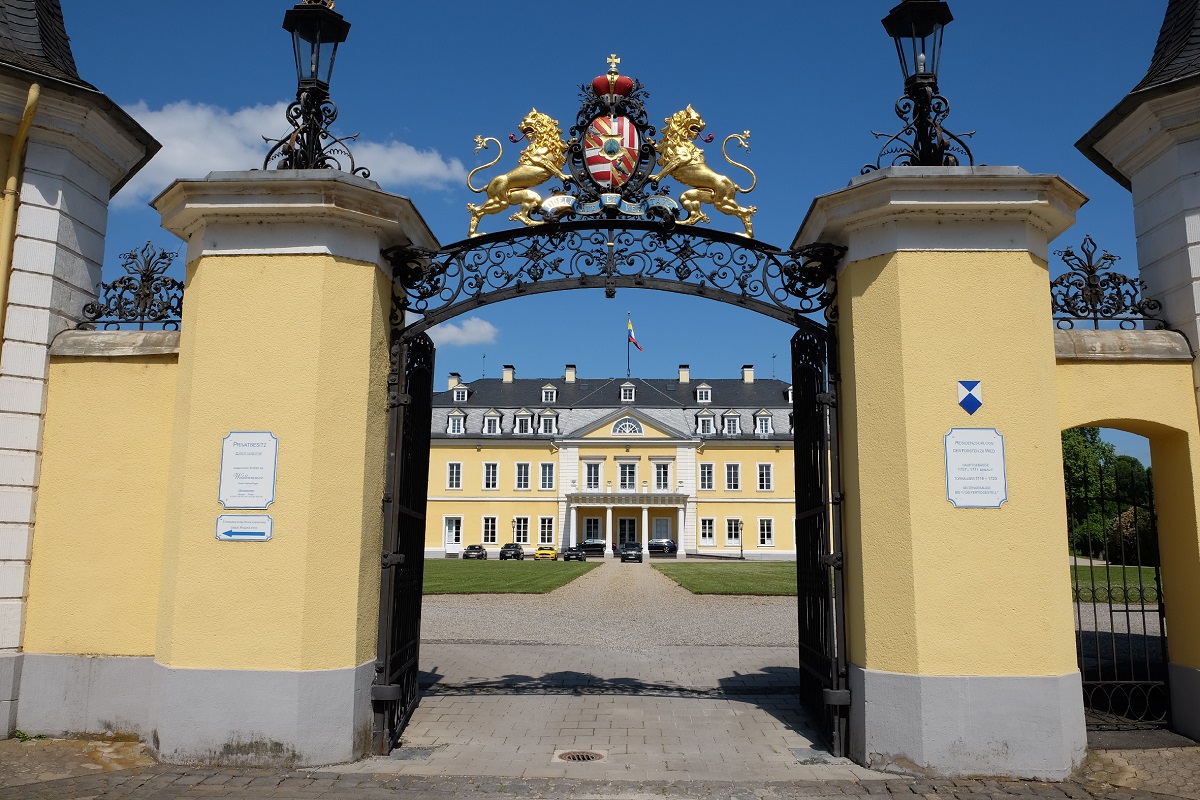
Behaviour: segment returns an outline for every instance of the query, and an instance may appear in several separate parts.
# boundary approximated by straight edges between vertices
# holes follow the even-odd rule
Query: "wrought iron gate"
[[[433,343],[425,334],[403,339],[398,330],[393,336],[389,382],[388,459],[384,500],[384,531],[381,564],[380,611],[376,673],[372,693],[374,716],[373,752],[386,755],[395,745],[419,701],[418,677],[423,570],[435,351]]]
[[[832,328],[803,327],[792,338],[793,416],[796,500],[796,532],[799,634],[800,694],[802,704],[818,724],[834,756],[846,755],[850,695],[847,686],[846,644],[842,578],[841,499],[836,402],[836,339]]]
[[[1067,465],[1068,529],[1071,557],[1077,652],[1083,687],[1087,727],[1098,730],[1162,727],[1170,725],[1167,638],[1153,493],[1149,473],[1119,455],[1115,463],[1080,468]]]

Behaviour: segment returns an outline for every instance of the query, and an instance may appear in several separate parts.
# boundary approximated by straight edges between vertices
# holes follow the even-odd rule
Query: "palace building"
[[[671,379],[581,378],[572,364],[557,378],[517,379],[514,366],[505,365],[501,377],[465,383],[453,372],[446,391],[434,395],[426,542],[426,556],[457,555],[465,545],[480,543],[490,549],[511,541],[531,548],[549,543],[561,549],[586,539],[605,539],[607,552],[624,541],[670,538],[678,545],[678,557],[702,555],[756,559],[794,559],[795,498],[790,384],[779,380],[756,380],[753,367],[744,365],[740,379],[694,379],[687,364]]]

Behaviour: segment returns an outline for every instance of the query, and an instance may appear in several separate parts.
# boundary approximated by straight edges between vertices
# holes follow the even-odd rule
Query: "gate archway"
[[[696,144],[705,123],[690,107],[669,118],[660,144],[646,118],[641,84],[618,74],[614,57],[610,71],[583,89],[583,104],[568,143],[545,141],[557,122],[522,120],[520,136],[531,139],[516,168],[487,184],[488,203],[471,207],[470,237],[435,251],[408,246],[383,251],[393,268],[389,448],[380,606],[379,653],[373,690],[376,753],[390,752],[417,706],[421,592],[433,390],[434,346],[426,332],[436,325],[477,308],[516,297],[579,289],[603,289],[609,298],[619,289],[652,289],[702,297],[755,311],[796,327],[792,342],[800,688],[801,703],[817,723],[834,755],[845,754],[849,700],[842,596],[835,331],[810,317],[819,311],[836,321],[836,268],[846,248],[818,242],[786,250],[753,240],[751,218],[757,209],[736,204],[737,185],[708,169]],[[743,222],[742,235],[698,228],[704,203]],[[480,219],[511,207],[524,228],[478,236]],[[670,175],[686,186],[677,203],[659,182]],[[531,187],[559,177],[563,184],[544,200]],[[727,136],[745,146],[749,133]],[[480,147],[499,140],[476,137]]]

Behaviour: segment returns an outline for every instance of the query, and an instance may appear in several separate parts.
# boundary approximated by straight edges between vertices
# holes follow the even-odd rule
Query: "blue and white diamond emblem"
[[[958,389],[959,405],[969,414],[973,415],[983,404],[982,399],[981,381],[958,381]]]

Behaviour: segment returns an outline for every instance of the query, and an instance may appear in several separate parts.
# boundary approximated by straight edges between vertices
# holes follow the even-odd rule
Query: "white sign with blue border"
[[[222,448],[219,493],[219,500],[225,509],[267,509],[275,499],[278,440],[270,431],[234,431],[223,439]]]
[[[218,515],[216,529],[216,539],[223,541],[268,541],[272,538],[273,530],[273,518],[269,515]]]
[[[957,508],[998,508],[1007,501],[1006,468],[1004,449],[1004,438],[995,428],[953,428],[945,436],[946,480],[948,500]]]
[[[981,381],[976,380],[970,381],[959,381],[958,382],[958,404],[972,416],[983,404],[982,395]]]

